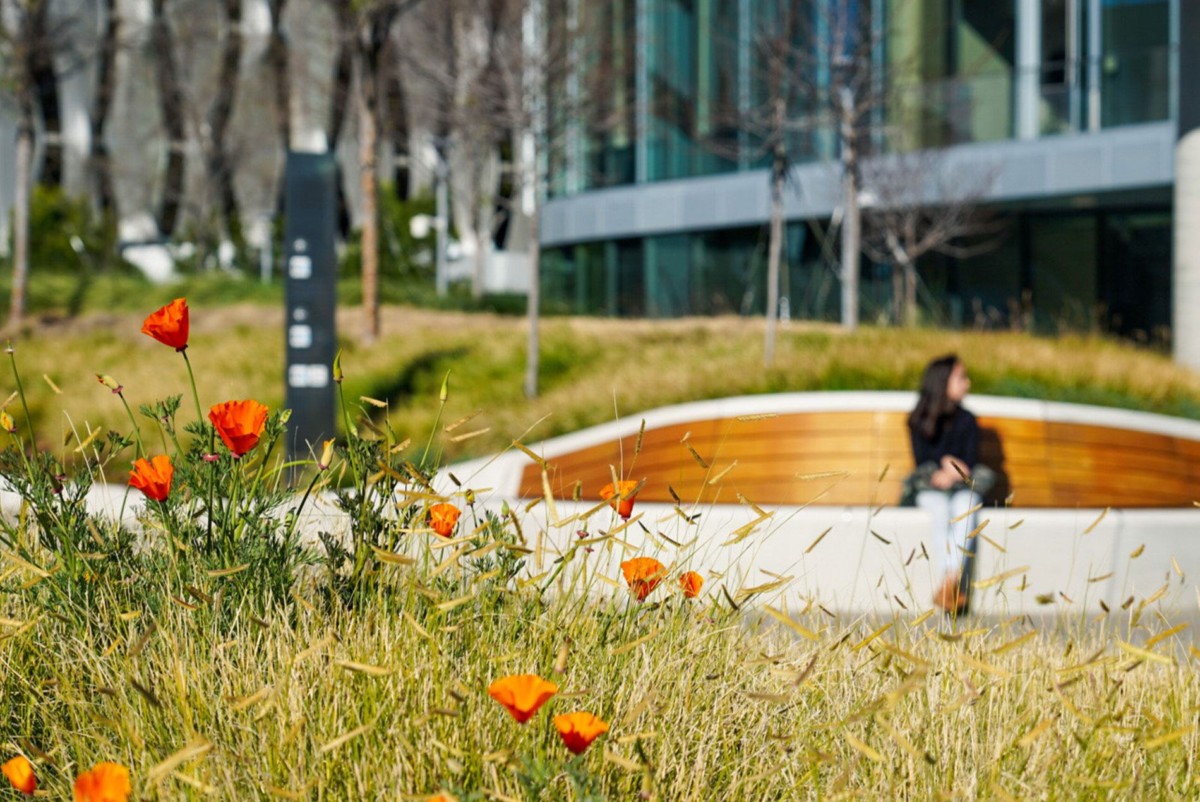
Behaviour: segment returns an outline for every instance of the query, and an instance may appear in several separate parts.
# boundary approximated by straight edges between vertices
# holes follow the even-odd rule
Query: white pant
[[[981,497],[970,489],[962,489],[952,493],[938,490],[926,490],[918,492],[916,500],[918,507],[929,511],[932,527],[932,539],[931,558],[942,576],[952,573],[961,573],[965,580],[971,566],[969,558],[973,556],[975,548],[974,537],[969,544],[966,536],[977,527],[978,511],[963,516],[966,512],[981,503]]]

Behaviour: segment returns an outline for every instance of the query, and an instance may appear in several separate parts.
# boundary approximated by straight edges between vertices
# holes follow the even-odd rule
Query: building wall
[[[1178,90],[1176,0],[908,0],[858,0],[857,6],[891,15],[878,29],[877,60],[893,91],[887,93],[875,139],[881,160],[892,150],[938,148],[936,163],[945,178],[929,182],[936,203],[938,188],[977,182],[979,201],[1007,219],[1011,228],[988,253],[963,261],[928,258],[921,262],[926,312],[937,320],[965,325],[1024,325],[1044,329],[1100,327],[1152,340],[1170,327],[1170,223],[1175,131],[1171,122]],[[761,71],[755,69],[756,38],[780,7],[771,0],[713,3],[676,0],[627,0],[612,33],[623,53],[643,56],[619,95],[635,137],[594,136],[581,193],[552,197],[545,211],[541,238],[547,249],[543,297],[556,308],[607,315],[762,313],[769,176],[746,131],[724,132],[747,148],[731,154],[711,132],[716,107],[746,109],[764,98]],[[841,203],[833,137],[817,125],[790,142],[795,159],[785,203],[788,228],[784,296],[791,316],[834,317],[836,244],[822,240]],[[863,265],[863,312],[867,320],[889,308],[889,265]],[[811,65],[813,82],[828,81],[818,61]]]

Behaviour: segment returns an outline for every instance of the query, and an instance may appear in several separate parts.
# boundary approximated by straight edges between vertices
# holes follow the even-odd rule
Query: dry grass
[[[1200,681],[1194,665],[1170,637],[1140,653],[1125,640],[1171,629],[1150,611],[1139,628],[1034,626],[1026,619],[951,627],[934,617],[909,615],[884,621],[841,621],[818,612],[793,616],[814,635],[804,637],[747,607],[735,614],[718,590],[690,603],[663,587],[643,606],[603,583],[568,581],[543,599],[531,585],[489,591],[479,583],[470,602],[445,609],[467,586],[434,579],[428,567],[394,568],[389,593],[360,613],[319,610],[302,588],[296,603],[258,620],[251,612],[222,608],[221,579],[209,579],[190,597],[178,579],[146,576],[139,598],[109,588],[49,612],[24,593],[9,597],[0,626],[0,707],[5,710],[0,743],[33,756],[52,798],[65,798],[72,773],[103,758],[129,765],[142,799],[418,799],[446,788],[470,799],[788,800],[805,797],[934,798],[1194,798],[1200,787],[1195,761],[1199,748]],[[484,692],[497,676],[535,672],[560,684],[559,695],[527,725],[517,726]],[[593,711],[612,724],[608,734],[572,762],[549,724],[552,715],[578,709]]]

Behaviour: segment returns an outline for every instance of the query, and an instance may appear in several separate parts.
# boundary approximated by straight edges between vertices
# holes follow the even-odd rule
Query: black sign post
[[[286,404],[291,411],[287,437],[289,459],[301,459],[320,455],[320,442],[335,435],[335,405],[332,364],[336,351],[336,272],[335,235],[337,170],[333,154],[289,152],[286,164],[285,276]]]

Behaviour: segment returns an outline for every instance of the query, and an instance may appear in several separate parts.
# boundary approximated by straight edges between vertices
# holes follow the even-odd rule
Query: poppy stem
[[[116,392],[121,401],[125,409],[133,427],[133,433],[137,444],[138,450],[137,457],[147,457],[148,453],[145,448],[140,434],[140,430],[131,410],[122,392]],[[166,445],[164,440],[164,451]]]
[[[14,376],[29,432],[32,446],[36,449],[36,436],[34,431],[32,418],[30,414],[15,358],[15,350],[12,345],[11,341],[9,341],[6,349],[9,356]]]
[[[192,367],[187,352],[186,348],[180,351],[184,359],[188,373],[199,424],[203,426],[205,422],[198,396],[197,388]],[[212,444],[209,449],[212,450]]]

